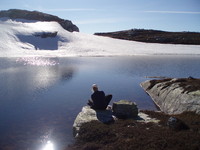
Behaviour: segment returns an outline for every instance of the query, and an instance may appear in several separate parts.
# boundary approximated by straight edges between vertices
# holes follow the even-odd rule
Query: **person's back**
[[[105,109],[106,104],[105,101],[105,93],[102,91],[96,91],[91,95],[91,99],[93,100],[94,105],[94,109]]]
[[[91,96],[91,100],[88,100],[88,105],[92,107],[90,108],[97,109],[105,110],[107,107],[112,98],[112,95],[109,95],[105,96],[105,93],[103,91],[99,91],[98,88],[99,87],[95,84],[92,85],[93,94]]]

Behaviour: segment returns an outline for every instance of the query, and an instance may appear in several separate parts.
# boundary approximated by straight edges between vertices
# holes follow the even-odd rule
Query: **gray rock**
[[[62,27],[66,30],[72,32],[74,31],[79,32],[79,28],[70,21],[68,20],[64,20],[60,22],[59,22]]]
[[[178,131],[182,130],[186,130],[190,128],[181,120],[175,117],[170,117],[167,122],[167,126],[171,129]]]
[[[113,112],[116,117],[122,119],[132,118],[138,116],[138,109],[136,104],[130,101],[126,100],[121,100],[117,102],[114,102],[113,105]]]
[[[150,123],[151,122],[152,123],[156,123],[156,124],[160,122],[161,121],[155,118],[152,118],[148,115],[142,112],[139,112],[137,117],[134,117],[134,121],[135,120],[139,122]]]
[[[111,109],[100,111],[101,110],[96,110],[92,109],[88,106],[84,106],[82,109],[82,110],[77,116],[74,122],[73,127],[73,133],[74,137],[77,137],[79,133],[79,131],[81,127],[84,123],[88,123],[94,120],[97,121],[99,121],[105,123],[113,123],[117,118],[114,117]],[[136,118],[135,116],[134,119],[135,120],[139,122],[150,123],[148,122],[157,123],[160,121],[158,119],[149,117],[148,115],[142,112],[139,112]],[[133,102],[125,101],[128,103],[132,103]],[[124,107],[125,109],[128,107]]]
[[[94,120],[99,121],[105,123],[110,123],[114,121],[114,119],[112,115],[112,111],[110,110],[96,110],[92,109],[88,106],[84,106],[82,109],[82,110],[77,116],[74,122],[73,127],[73,134],[75,137],[78,136],[78,133],[82,125],[82,124],[93,121]]]
[[[150,95],[153,100],[161,110],[162,111],[165,113],[170,114],[178,114],[182,113],[186,111],[192,111],[198,113],[196,114],[200,114],[200,99],[199,90],[195,91],[189,91],[185,90],[181,83],[184,82],[184,85],[187,84],[186,80],[182,79],[166,79],[164,80],[152,80],[141,83],[141,85],[146,92]],[[186,86],[190,86],[192,85],[188,85]]]

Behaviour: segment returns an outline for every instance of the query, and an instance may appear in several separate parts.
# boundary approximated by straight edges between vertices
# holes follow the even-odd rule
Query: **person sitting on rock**
[[[112,98],[112,95],[107,95],[106,97],[104,91],[100,91],[98,90],[98,86],[95,84],[93,84],[92,87],[93,94],[91,95],[91,99],[87,101],[89,102],[87,103],[91,108],[101,110],[105,110],[110,102]]]

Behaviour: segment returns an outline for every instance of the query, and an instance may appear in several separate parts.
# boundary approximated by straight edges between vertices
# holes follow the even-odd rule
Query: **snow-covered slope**
[[[56,22],[44,22],[21,20],[15,20],[15,21],[7,19],[6,20],[0,19],[0,56],[3,57],[26,56],[90,56],[108,56],[131,55],[156,54],[200,54],[200,45],[184,45],[162,44],[155,44],[138,42],[121,40],[109,38],[75,32],[72,33],[65,30]]]

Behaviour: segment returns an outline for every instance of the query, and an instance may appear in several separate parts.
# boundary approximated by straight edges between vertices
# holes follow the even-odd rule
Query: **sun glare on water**
[[[23,58],[19,58],[15,61],[18,62],[22,63],[25,65],[42,66],[54,66],[60,63],[55,59],[48,58],[42,57],[25,57]]]
[[[52,142],[51,141],[47,141],[46,145],[41,149],[44,150],[54,150],[54,146]]]

